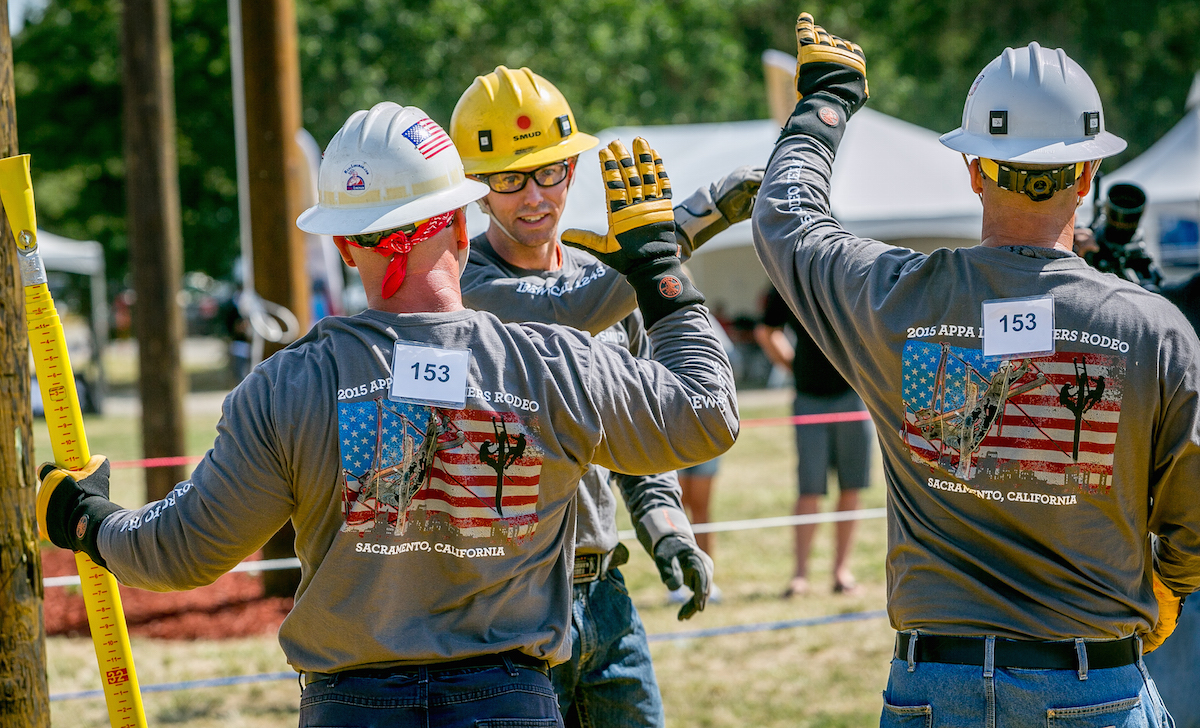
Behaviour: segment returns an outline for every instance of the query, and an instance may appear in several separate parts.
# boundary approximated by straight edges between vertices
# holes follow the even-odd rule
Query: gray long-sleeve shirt
[[[462,280],[463,301],[470,307],[489,311],[505,322],[555,323],[584,329],[624,313],[624,318],[594,334],[598,340],[624,348],[642,359],[650,356],[648,340],[633,291],[621,275],[585,252],[562,245],[562,265],[555,271],[524,269],[508,263],[492,248],[483,234],[472,240],[468,265]],[[579,481],[576,540],[576,553],[607,553],[619,543],[616,519],[617,502],[609,485],[610,470],[594,464]],[[614,478],[635,524],[654,508],[665,506],[682,512],[681,491],[674,471],[647,476],[620,476]]]
[[[504,325],[489,313],[470,311],[399,315],[370,310],[353,317],[324,319],[304,338],[262,364],[226,399],[215,445],[191,476],[162,501],[109,516],[100,530],[99,547],[113,573],[125,584],[155,590],[186,589],[209,583],[257,549],[290,517],[296,527],[301,579],[294,608],[280,628],[280,642],[290,663],[298,670],[332,672],[356,667],[438,662],[517,649],[555,664],[568,658],[576,484],[591,462],[641,475],[703,461],[729,448],[737,432],[737,415],[728,362],[702,310],[693,306],[666,317],[649,332],[657,360],[647,361],[562,326]],[[461,409],[390,399],[391,377],[410,376],[409,363],[390,371],[398,341],[470,352]],[[448,370],[415,367],[417,377],[453,380]]]
[[[889,494],[888,610],[894,628],[942,634],[996,635],[1019,639],[1118,638],[1149,630],[1158,616],[1149,573],[1153,559],[1168,587],[1187,594],[1200,586],[1200,343],[1181,313],[1162,297],[1092,268],[1073,255],[1025,247],[944,249],[928,255],[852,236],[828,212],[832,154],[809,136],[782,140],[769,164],[753,217],[756,249],[773,282],[820,346],[863,399],[877,424]],[[1054,354],[991,358],[982,357],[981,305],[987,300],[1052,296]]]
[[[637,309],[635,292],[622,275],[585,253],[562,245],[563,266],[554,272],[517,268],[508,264],[489,245],[484,234],[472,239],[468,263],[460,282],[465,300],[474,308],[495,313],[506,321],[528,321],[568,325],[598,336],[618,325]]]

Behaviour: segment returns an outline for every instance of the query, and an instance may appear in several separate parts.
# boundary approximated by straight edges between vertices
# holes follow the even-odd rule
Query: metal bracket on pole
[[[262,299],[254,289],[253,240],[251,222],[248,145],[241,10],[241,0],[228,0],[230,53],[235,129],[236,172],[238,191],[239,232],[243,286],[238,305],[239,313],[249,321],[252,335],[251,368],[261,362],[265,342],[289,344],[301,334],[298,320],[294,313],[282,305]]]

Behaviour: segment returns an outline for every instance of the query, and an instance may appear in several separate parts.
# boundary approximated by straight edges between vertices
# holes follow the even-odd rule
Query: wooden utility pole
[[[124,94],[124,151],[126,166],[127,222],[135,296],[134,323],[139,352],[139,387],[142,406],[143,453],[148,458],[186,455],[184,409],[186,386],[181,358],[184,324],[177,297],[182,274],[182,242],[173,81],[173,65],[167,0],[125,0],[122,24],[122,55]],[[160,499],[188,475],[183,466],[146,469],[147,499]]]
[[[23,726],[50,726],[49,698],[47,685],[41,560],[35,515],[36,485],[33,469],[29,352],[24,311],[24,294],[17,267],[16,245],[6,217],[0,214],[0,728]],[[18,154],[14,96],[12,47],[7,2],[0,2],[0,158]]]
[[[306,184],[305,159],[296,139],[301,117],[297,29],[293,0],[241,0],[240,13],[244,79],[252,248],[253,285],[259,296],[293,311],[303,332],[309,328],[309,285],[305,261],[305,238],[294,222],[305,206],[302,184]],[[264,571],[264,585],[268,595],[292,596],[299,583],[299,570]],[[265,558],[293,557],[295,532],[290,523],[264,546]],[[263,356],[272,354],[281,346],[268,344]]]

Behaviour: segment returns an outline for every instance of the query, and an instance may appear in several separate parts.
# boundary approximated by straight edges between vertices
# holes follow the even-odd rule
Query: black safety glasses
[[[545,188],[553,187],[561,183],[568,177],[573,166],[573,160],[565,160],[546,165],[531,172],[513,171],[505,171],[484,175],[475,175],[476,179],[485,183],[492,191],[503,194],[509,194],[518,192],[524,189],[531,177],[538,186]]]

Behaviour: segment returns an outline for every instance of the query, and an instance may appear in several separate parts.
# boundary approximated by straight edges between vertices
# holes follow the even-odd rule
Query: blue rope
[[[144,693],[164,692],[197,688],[218,687],[269,681],[288,680],[296,680],[298,675],[295,671],[280,672],[206,679],[141,686],[140,691]],[[49,698],[51,702],[79,699],[100,698],[104,696],[103,690],[89,690],[76,692],[52,694]]]
[[[886,610],[876,610],[863,612],[847,613],[802,619],[731,626],[709,629],[653,634],[646,636],[649,642],[675,641],[754,632],[773,631],[795,628],[873,619],[886,617]],[[141,693],[152,693],[211,687],[220,687],[269,681],[294,680],[299,676],[294,671],[280,672],[185,681],[141,686]],[[102,689],[85,691],[51,694],[50,702],[80,699],[102,698],[104,694]]]
[[[864,612],[847,613],[810,618],[775,622],[740,625],[698,630],[652,634],[647,636],[648,642],[674,641],[754,632],[773,631],[794,628],[881,618],[886,616],[886,610],[877,610]]]

